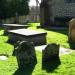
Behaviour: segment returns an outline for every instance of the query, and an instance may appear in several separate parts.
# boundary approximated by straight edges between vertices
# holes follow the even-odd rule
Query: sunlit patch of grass
[[[27,23],[32,27],[40,26],[40,23]]]
[[[0,35],[3,35],[4,34],[4,30],[0,29]]]
[[[6,54],[8,55],[8,59],[4,61],[0,60],[0,75],[75,75],[75,52],[74,52],[70,54],[60,56],[58,60],[55,59],[55,60],[48,62],[45,64],[44,68],[41,66],[43,66],[42,61],[42,53],[37,51],[36,50],[37,64],[33,67],[35,68],[30,69],[29,70],[27,66],[26,70],[19,70],[18,68],[17,59],[16,61],[16,56],[12,56],[13,50],[14,50],[14,46],[8,43],[6,43],[8,39],[8,36],[2,36],[3,31],[1,31],[0,40],[0,54]],[[64,35],[63,33],[64,31],[61,31],[63,30],[56,32],[58,31],[47,30],[39,28],[41,29],[37,29],[37,28],[33,26],[33,27],[30,28],[30,29],[42,32],[43,31],[47,32],[47,39],[46,37],[47,41],[47,45],[49,43],[57,43],[64,47],[70,48],[69,47],[69,45],[67,41],[68,41],[68,37],[65,33]],[[65,30],[65,32],[66,34],[67,32],[67,30]]]
[[[12,55],[14,48],[13,46],[7,43],[0,43],[0,54],[3,54]]]
[[[14,74],[18,75],[22,75],[20,74],[26,75],[26,74],[30,75],[31,72],[31,75],[75,75],[75,68],[74,70],[75,66],[75,52],[72,53],[68,55],[64,55],[59,58],[60,62],[60,65],[57,60],[53,61],[52,60],[49,64],[48,62],[48,66],[44,66],[47,68],[43,69],[42,68],[42,53],[40,52],[36,52],[37,59],[37,63],[34,67],[32,72],[32,70],[27,70],[27,67],[25,72],[25,70],[21,71],[22,70],[18,71],[18,66],[17,62],[16,57],[10,55],[6,61],[0,61],[0,65],[1,63],[0,68],[0,75],[16,75]]]
[[[3,42],[7,42],[8,40],[8,36],[0,36],[0,43]]]
[[[15,57],[12,56],[8,57],[9,58],[5,61],[0,61],[0,75],[13,75],[15,71],[16,71],[18,67],[17,66],[17,62]]]
[[[66,48],[70,48],[68,41],[68,30],[49,30],[51,29],[48,30],[40,28],[38,30],[37,27],[34,25],[28,28],[29,29],[34,30],[42,32],[45,31],[43,32],[47,32],[47,38],[46,36],[47,42],[47,44],[52,43],[56,43],[61,45],[59,46],[62,46]]]
[[[69,45],[68,40],[68,36],[64,34],[58,32],[52,31],[47,31],[48,35],[47,33],[47,43],[55,43],[59,44],[64,47],[69,48],[70,48]],[[65,30],[65,32],[66,32],[66,31]]]

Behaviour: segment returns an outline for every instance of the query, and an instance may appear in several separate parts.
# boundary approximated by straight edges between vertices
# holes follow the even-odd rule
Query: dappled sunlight
[[[4,34],[4,30],[1,29],[0,31],[0,35],[3,35]]]
[[[14,48],[14,46],[7,43],[0,43],[0,54],[3,54],[12,55],[12,52]]]
[[[5,36],[4,34],[4,30],[2,28],[0,31],[0,43],[7,42],[8,40],[8,36]]]
[[[42,31],[47,32],[47,39],[46,37],[47,41],[47,44],[51,43],[55,43],[59,44],[64,47],[66,48],[70,48],[70,46],[68,42],[68,31],[66,30],[49,30],[51,29],[47,30],[42,28],[37,29],[37,27],[35,25],[34,27],[30,27],[27,29],[39,31],[42,32]]]
[[[17,63],[16,58],[12,56],[8,56],[8,59],[5,61],[0,61],[0,65],[1,63],[0,68],[0,75],[13,75],[14,71],[19,67],[17,67]]]
[[[40,23],[28,23],[28,26],[31,26],[27,28],[30,29],[36,30],[38,25],[39,27],[40,25]]]
[[[8,40],[8,36],[0,36],[0,43],[3,42],[7,42]]]
[[[47,43],[55,43],[59,44],[64,47],[68,47],[69,49],[68,36],[66,35],[58,32],[52,31],[48,31],[47,34],[48,32],[47,37]]]
[[[28,23],[29,26],[33,27],[40,26],[40,23]]]
[[[42,62],[42,53],[36,50],[37,63],[34,65],[33,65],[30,67],[26,66],[28,67],[24,70],[20,70],[18,67],[18,65],[17,60],[15,56],[12,56],[14,48],[14,45],[12,45],[8,43],[7,42],[9,38],[8,36],[4,36],[3,33],[5,31],[2,31],[4,30],[0,31],[0,54],[4,54],[8,55],[8,59],[6,61],[2,61],[1,59],[0,64],[1,64],[0,67],[0,74],[3,75],[67,75],[71,74],[69,75],[73,74],[71,75],[75,74],[75,68],[74,70],[75,66],[75,59],[74,61],[75,57],[75,52],[71,53],[72,54],[63,55],[59,56],[59,58],[55,60],[48,62],[47,61],[44,65]],[[37,28],[36,24],[35,27],[32,23],[32,26],[28,27],[28,29],[33,30],[39,31],[42,32],[42,31],[47,32],[47,38],[46,36],[47,42],[47,44],[51,43],[55,43],[60,44],[60,46],[67,48],[70,48],[68,41],[68,35],[67,30],[56,30],[58,31],[52,30],[48,30],[41,28],[37,29]],[[38,48],[39,50],[41,49],[39,48]]]

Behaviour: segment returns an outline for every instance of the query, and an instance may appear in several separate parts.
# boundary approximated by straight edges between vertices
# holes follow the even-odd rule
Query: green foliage
[[[6,15],[8,11],[7,8],[8,8],[7,3],[7,1],[5,0],[0,0],[0,19],[5,18],[9,15]]]
[[[11,5],[11,11],[13,12],[12,15],[14,12],[14,16],[17,12],[18,15],[27,15],[29,13],[29,9],[28,2],[30,0],[11,0],[10,5],[11,3],[10,7]]]
[[[22,15],[27,15],[29,12],[29,8],[28,4],[29,0],[0,0],[0,19],[3,19],[11,17],[16,16],[16,13],[19,15],[17,16]]]

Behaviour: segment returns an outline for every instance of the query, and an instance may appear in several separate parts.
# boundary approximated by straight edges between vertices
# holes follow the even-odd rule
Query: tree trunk
[[[36,0],[36,20],[38,23],[38,19],[39,13],[38,15],[39,11],[38,13],[39,8],[38,6],[39,4],[39,2],[40,1]]]

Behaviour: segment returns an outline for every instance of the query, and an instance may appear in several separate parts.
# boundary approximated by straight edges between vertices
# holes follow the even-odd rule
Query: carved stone
[[[15,56],[16,56],[19,68],[22,68],[27,65],[32,64],[37,62],[36,55],[33,43],[32,42],[22,41],[19,43],[18,41],[17,46],[15,45],[16,46],[15,49]]]
[[[53,44],[48,44],[44,50],[42,52],[42,59],[43,61],[47,61],[51,59],[55,59],[59,57],[59,45],[52,43]]]

